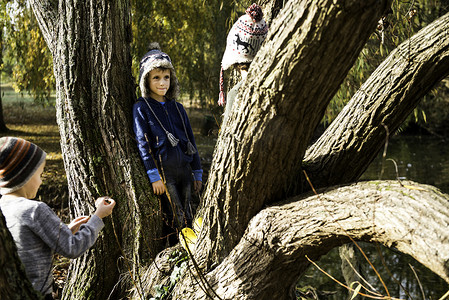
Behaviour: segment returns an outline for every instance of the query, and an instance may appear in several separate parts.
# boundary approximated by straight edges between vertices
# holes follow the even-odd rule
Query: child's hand
[[[202,185],[202,181],[194,181],[194,191],[198,193],[201,191]]]
[[[116,203],[114,200],[106,196],[97,199],[95,203],[96,208],[97,208],[94,214],[101,218],[103,218],[110,215]]]
[[[165,193],[165,187],[162,181],[163,180],[158,180],[160,181],[153,182],[152,185],[154,194],[159,195],[163,195],[161,194]]]
[[[86,223],[91,218],[88,216],[80,216],[70,222],[71,223],[67,225],[68,227],[72,232],[74,234],[78,231],[81,225]]]

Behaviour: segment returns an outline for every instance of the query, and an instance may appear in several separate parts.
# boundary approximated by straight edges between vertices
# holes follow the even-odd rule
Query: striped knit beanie
[[[142,57],[140,62],[139,77],[139,85],[141,92],[142,97],[146,98],[150,97],[150,89],[148,83],[148,76],[151,71],[157,68],[162,68],[170,70],[170,86],[166,94],[166,97],[171,100],[179,97],[179,85],[178,80],[176,76],[175,71],[170,58],[166,53],[162,52],[160,46],[157,42],[149,43],[148,52]]]
[[[251,63],[256,55],[267,35],[268,27],[263,17],[263,13],[261,7],[256,4],[252,4],[245,12],[246,14],[240,17],[234,24],[227,36],[226,48],[221,62],[220,81],[220,93],[218,103],[220,105],[225,105],[223,81],[223,71],[228,69],[231,65],[241,63]]]
[[[36,145],[23,139],[14,137],[2,137],[0,140],[0,193],[3,195],[16,191],[25,185],[31,178],[40,166],[45,161],[46,153]]]

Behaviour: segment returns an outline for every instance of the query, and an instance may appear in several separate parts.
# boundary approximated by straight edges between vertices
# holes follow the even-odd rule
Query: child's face
[[[154,99],[160,102],[164,102],[164,97],[170,87],[170,69],[160,69],[158,68],[150,71],[148,78],[148,82],[150,89],[150,96]]]
[[[22,188],[26,195],[26,198],[30,199],[34,199],[40,186],[42,183],[41,175],[42,175],[45,166],[45,162],[43,162],[31,178]]]

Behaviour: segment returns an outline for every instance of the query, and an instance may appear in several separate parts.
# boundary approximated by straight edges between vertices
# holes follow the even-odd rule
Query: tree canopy
[[[218,78],[220,61],[225,47],[226,36],[233,23],[252,1],[180,1],[166,1],[159,3],[152,1],[132,0],[131,4],[133,41],[131,48],[134,78],[138,77],[137,71],[140,58],[146,52],[148,44],[153,41],[158,41],[162,47],[173,59],[181,83],[184,96],[193,102],[213,108],[218,94]],[[435,19],[449,10],[448,1],[416,0],[411,3],[407,1],[393,1],[391,10],[386,12],[379,22],[378,27],[372,34],[339,90],[327,108],[323,122],[325,126],[330,123],[369,75],[395,47]],[[5,62],[3,70],[12,77],[15,88],[21,92],[30,91],[38,101],[48,100],[55,86],[51,54],[44,42],[31,8],[22,0],[2,1],[5,28],[4,45]],[[414,119],[422,122],[426,120],[426,110],[422,108],[415,112]],[[279,9],[265,11],[265,18],[271,23],[272,14],[276,14]],[[425,97],[424,101],[432,101],[439,96],[438,90],[433,90],[432,95]],[[276,1],[260,1],[269,8]]]
[[[31,9],[26,5],[26,1],[16,0],[14,1],[1,1],[2,19],[2,26],[4,33],[2,36],[2,51],[3,57],[2,72],[10,76],[12,84],[16,91],[21,92],[30,92],[37,101],[43,103],[48,103],[51,95],[55,88],[55,84],[53,71],[52,58],[38,26],[37,22]]]

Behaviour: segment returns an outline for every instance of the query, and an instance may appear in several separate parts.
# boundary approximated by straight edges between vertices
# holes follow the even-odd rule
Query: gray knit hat
[[[179,85],[178,80],[176,76],[175,71],[170,58],[166,53],[162,52],[158,42],[150,43],[148,48],[148,52],[142,57],[140,62],[139,83],[140,90],[143,97],[150,97],[150,90],[148,84],[148,76],[151,71],[157,68],[162,68],[170,70],[170,86],[165,96],[169,99],[174,99],[178,98],[179,94]]]
[[[36,145],[23,139],[14,137],[2,137],[0,140],[0,193],[3,195],[16,191],[26,184],[45,160],[46,154],[43,150]]]

